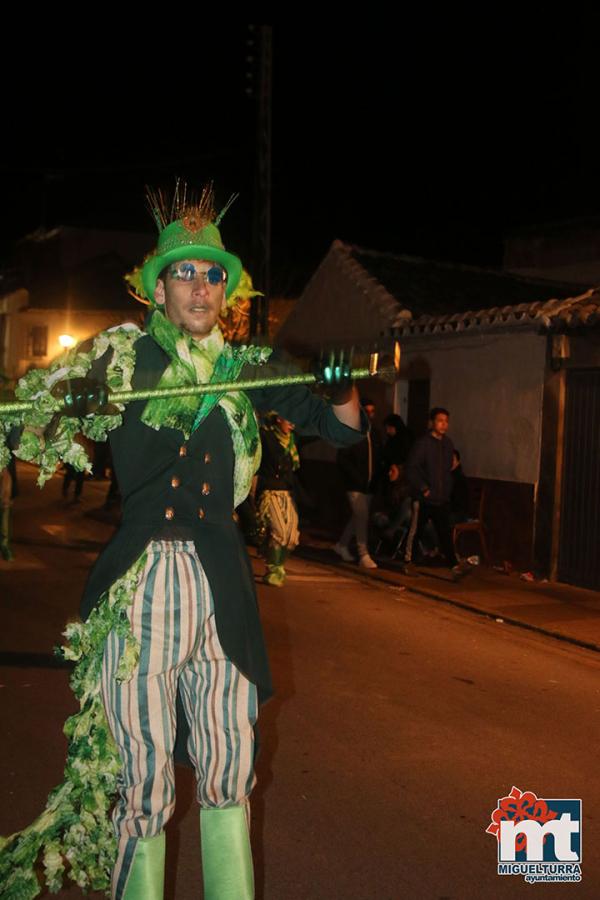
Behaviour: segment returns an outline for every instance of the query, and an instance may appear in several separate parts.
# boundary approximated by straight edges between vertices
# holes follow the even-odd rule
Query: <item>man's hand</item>
[[[63,406],[59,414],[70,417],[83,418],[96,412],[107,403],[108,389],[106,385],[91,378],[84,377],[67,379],[56,384],[51,391],[54,397],[63,401]]]
[[[312,368],[318,383],[326,387],[334,412],[339,421],[351,428],[357,430],[361,429],[359,397],[351,377],[353,350],[332,351],[322,353],[319,360]]]
[[[332,406],[345,405],[351,398],[353,390],[353,384],[351,376],[352,366],[352,351],[332,351],[322,353],[318,361],[313,365],[313,372],[318,383],[326,387]]]

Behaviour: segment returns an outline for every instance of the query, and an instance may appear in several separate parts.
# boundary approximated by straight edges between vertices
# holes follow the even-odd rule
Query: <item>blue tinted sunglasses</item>
[[[172,264],[169,268],[170,275],[175,279],[187,282],[192,282],[198,277],[202,278],[204,282],[214,286],[221,284],[226,280],[226,273],[224,269],[217,265],[213,265],[205,271],[199,270],[193,262],[182,262]]]

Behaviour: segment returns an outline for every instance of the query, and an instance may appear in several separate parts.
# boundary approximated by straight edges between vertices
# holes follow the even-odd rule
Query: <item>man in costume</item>
[[[14,557],[11,547],[11,520],[12,502],[16,494],[16,469],[14,457],[11,458],[7,466],[0,471],[0,557],[6,561],[12,561]],[[5,390],[8,379],[0,372],[0,400],[4,399],[5,394],[9,396]],[[8,445],[14,446],[17,436],[16,431],[8,436]]]
[[[294,424],[273,412],[267,418],[261,430],[262,456],[258,477],[257,492],[260,519],[265,529],[265,552],[267,568],[263,581],[271,586],[280,587],[285,583],[286,576],[284,564],[289,553],[293,551],[299,542],[298,515],[294,494],[296,486],[295,473],[301,464],[294,438]]]
[[[123,502],[122,524],[91,572],[82,601],[83,626],[74,626],[70,658],[86,660],[81,646],[92,647],[101,622],[107,622],[98,660],[103,706],[119,757],[118,798],[112,816],[118,844],[110,889],[115,900],[157,900],[163,896],[165,843],[164,828],[174,809],[174,755],[189,730],[184,747],[196,771],[200,808],[203,874],[206,900],[243,900],[254,897],[248,799],[254,784],[254,730],[259,702],[271,696],[272,688],[250,564],[232,513],[246,497],[261,456],[255,411],[277,410],[304,433],[317,435],[341,447],[359,440],[367,427],[346,368],[328,367],[333,382],[331,404],[302,387],[272,387],[241,392],[131,400],[109,437]],[[217,323],[242,274],[241,261],[223,247],[209,191],[196,203],[154,204],[160,235],[156,249],[143,264],[140,283],[151,308],[144,332],[127,332],[127,351],[119,358],[119,344],[114,335],[95,343],[94,357],[82,380],[65,385],[65,408],[88,427],[91,412],[103,413],[104,384],[132,372],[131,389],[137,390],[230,381],[251,376],[266,350],[226,345]],[[55,826],[51,842],[37,826],[36,846],[45,846],[45,869],[59,870],[61,854],[79,867],[78,883],[95,885],[79,858],[75,839],[56,844]],[[65,792],[72,798],[80,769],[76,733],[82,727],[76,722],[65,729],[72,742],[65,784],[54,792],[54,809]],[[91,675],[80,675],[75,689],[92,695]],[[95,705],[93,727],[102,735],[102,709]],[[60,391],[60,368],[47,381]],[[23,458],[38,459],[31,447],[21,450]],[[3,864],[0,840],[0,878]]]

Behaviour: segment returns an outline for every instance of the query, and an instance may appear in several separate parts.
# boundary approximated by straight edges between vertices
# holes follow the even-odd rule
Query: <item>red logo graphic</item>
[[[499,842],[500,832],[500,821],[505,820],[511,820],[518,822],[525,820],[532,820],[542,823],[558,818],[557,812],[549,809],[546,801],[539,798],[531,791],[521,792],[517,787],[513,786],[509,795],[500,799],[498,805],[491,815],[491,822],[485,833],[494,834]],[[515,844],[515,851],[526,851],[526,838],[525,834],[518,834]]]

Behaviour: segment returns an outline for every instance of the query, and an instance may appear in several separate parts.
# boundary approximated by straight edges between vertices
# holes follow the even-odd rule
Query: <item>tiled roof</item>
[[[498,270],[486,269],[370,250],[336,240],[305,289],[278,336],[284,344],[307,343],[318,338],[341,340],[359,335],[369,338],[394,330],[401,337],[495,329],[567,329],[596,324],[600,309],[600,289],[590,289],[584,293],[574,285],[516,275]]]
[[[537,301],[507,306],[489,308],[437,316],[424,315],[409,321],[399,316],[393,327],[402,336],[450,333],[500,328],[507,329],[533,328],[546,331],[566,331],[584,327],[588,328],[600,324],[600,288],[593,288],[583,293],[573,297]]]
[[[566,298],[581,290],[573,285],[513,274],[504,271],[381,252],[335,242],[332,249],[350,259],[356,269],[363,269],[363,277],[376,284],[402,308],[410,310],[413,318],[426,315],[437,316],[466,313],[473,310],[494,308],[527,304],[553,297]]]

